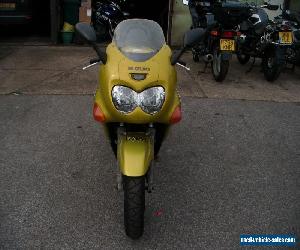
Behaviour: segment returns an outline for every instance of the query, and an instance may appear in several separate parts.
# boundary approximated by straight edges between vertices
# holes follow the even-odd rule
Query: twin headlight
[[[164,88],[159,86],[157,87],[152,87],[147,89],[142,92],[138,93],[132,89],[128,87],[122,86],[114,86],[112,90],[112,99],[115,106],[117,110],[126,114],[134,111],[138,106],[145,112],[149,114],[154,114],[160,111],[163,105],[165,98],[165,92]]]

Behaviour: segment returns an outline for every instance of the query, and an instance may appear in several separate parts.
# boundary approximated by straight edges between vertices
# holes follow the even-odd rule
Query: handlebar
[[[100,49],[97,45],[96,42],[91,42],[91,44],[99,57],[100,61],[102,61],[103,64],[106,64],[107,60],[107,54]]]

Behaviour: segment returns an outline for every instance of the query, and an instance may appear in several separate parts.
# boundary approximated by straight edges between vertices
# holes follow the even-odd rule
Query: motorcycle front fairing
[[[112,42],[107,48],[107,60],[106,64],[100,66],[99,77],[99,84],[96,93],[95,102],[102,110],[106,118],[106,122],[114,122],[138,124],[160,123],[169,124],[173,112],[180,104],[179,96],[176,90],[177,77],[175,67],[171,65],[170,61],[171,55],[171,49],[165,43],[163,32],[155,37],[157,30],[151,25],[146,27],[144,22],[134,22],[139,19],[130,19],[122,22],[117,26],[114,38]],[[115,106],[112,97],[112,91],[115,86],[125,86],[139,93],[152,87],[163,87],[165,94],[165,98],[162,106],[160,110],[153,114],[146,113],[139,107],[128,113],[120,112]],[[134,75],[145,75],[145,79],[139,80],[133,78]],[[154,23],[161,29],[154,21],[145,20],[146,23]],[[150,43],[153,37],[154,45]]]
[[[116,123],[125,124],[125,126],[118,131],[117,148],[117,156],[120,169],[123,175],[136,177],[145,175],[148,171],[154,156],[154,133],[148,131],[126,131],[126,123],[142,127],[156,123],[165,124],[170,124],[170,120],[174,111],[180,106],[180,100],[176,90],[176,72],[175,67],[170,64],[171,50],[165,43],[163,32],[158,24],[150,20],[132,19],[123,21],[117,26],[112,43],[106,48],[107,60],[106,64],[100,66],[99,77],[99,85],[96,92],[95,99],[95,103],[101,110],[105,118],[105,123]],[[113,90],[121,86],[129,90],[134,96],[138,96],[139,103],[143,102],[142,98],[145,91],[159,87],[164,93],[163,103],[159,109],[152,113],[146,112],[141,105],[137,105],[134,109],[128,112],[120,111],[114,101]]]

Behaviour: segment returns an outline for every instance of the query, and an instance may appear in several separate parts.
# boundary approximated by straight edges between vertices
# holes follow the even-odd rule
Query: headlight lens
[[[117,110],[121,111],[119,112],[129,113],[133,111],[138,105],[137,101],[136,103],[137,97],[137,93],[133,90],[130,88],[122,86],[115,86],[112,91],[112,99],[115,106]]]
[[[153,87],[148,89],[147,89],[140,93],[139,96],[140,102],[140,106],[144,112],[151,114],[154,114],[161,110],[162,107],[165,99],[165,92],[163,88],[164,87]]]
[[[163,87],[154,87],[147,89],[140,93],[136,92],[130,88],[123,86],[115,86],[112,91],[112,99],[115,106],[118,111],[125,113],[129,113],[139,106],[145,112],[149,114],[154,114],[160,111],[163,105],[165,98],[165,92]]]

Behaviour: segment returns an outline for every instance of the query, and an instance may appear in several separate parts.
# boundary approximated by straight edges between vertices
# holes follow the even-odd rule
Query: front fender
[[[126,176],[136,177],[140,176],[144,176],[147,172],[154,157],[154,141],[152,137],[143,133],[129,133],[125,135],[120,135],[118,139],[118,145],[117,156],[120,169],[121,173]]]

